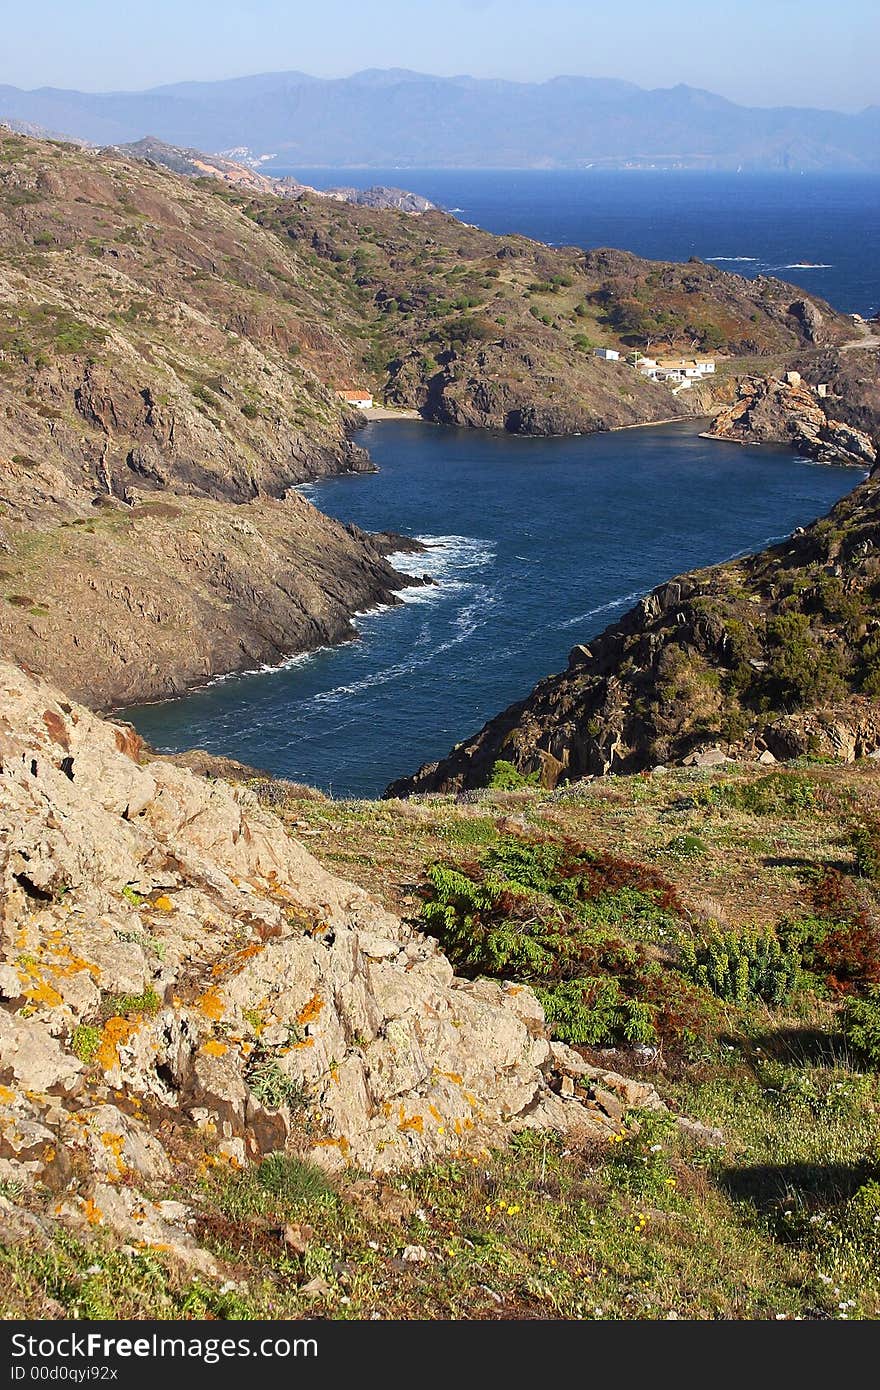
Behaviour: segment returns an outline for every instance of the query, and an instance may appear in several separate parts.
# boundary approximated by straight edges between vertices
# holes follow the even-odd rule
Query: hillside
[[[57,690],[0,665],[0,1316],[48,1319],[209,1318],[724,1319],[877,1318],[880,1308],[877,1214],[877,855],[880,790],[875,763],[770,773],[754,766],[602,780],[562,796],[532,788],[413,803],[341,802],[202,757],[208,780],[146,751],[129,726],[101,721]]]
[[[468,167],[647,167],[797,170],[878,168],[878,107],[855,115],[805,108],[746,108],[704,90],[683,86],[646,90],[628,82],[565,76],[538,83],[438,76],[396,69],[364,71],[341,79],[319,79],[300,72],[270,73],[213,82],[183,82],[142,92],[87,93],[44,88],[32,92],[0,85],[0,118],[21,120],[106,145],[139,139],[147,130],[172,143],[213,151],[245,146],[256,156],[271,155],[281,166]]]
[[[818,343],[830,347],[851,337],[852,324],[829,306],[770,276],[752,281],[695,260],[684,265],[649,261],[619,250],[554,249],[520,236],[497,237],[435,211],[411,220],[365,208],[341,210],[306,196],[264,208],[251,202],[252,214],[343,282],[353,282],[362,297],[367,366],[389,403],[417,408],[428,418],[443,423],[537,434],[588,432],[691,413],[696,404],[635,373],[625,362],[602,362],[592,355],[596,345],[628,349],[664,342],[674,349],[716,351],[731,357],[721,376],[736,375],[738,357],[787,358]]]

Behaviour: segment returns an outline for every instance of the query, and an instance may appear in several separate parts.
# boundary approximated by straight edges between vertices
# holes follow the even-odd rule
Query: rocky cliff
[[[717,415],[706,437],[746,444],[783,443],[819,461],[840,462],[867,467],[873,466],[877,458],[876,445],[871,435],[844,420],[835,418],[836,394],[828,395],[829,383],[821,383],[821,394],[803,378],[800,372],[792,370],[783,377],[747,378],[739,383],[736,401]],[[867,422],[876,432],[880,416],[874,415]]]
[[[566,670],[539,683],[527,698],[512,705],[440,761],[390,785],[387,796],[484,786],[499,759],[550,786],[592,775],[633,772],[684,759],[719,763],[729,756],[788,758],[806,754],[852,759],[880,749],[880,623],[875,602],[880,573],[880,481],[874,473],[822,519],[765,552],[679,577],[657,588],[613,626],[572,650]]]
[[[569,1049],[547,1041],[540,1007],[529,988],[458,979],[434,942],[409,928],[360,890],[325,871],[242,786],[207,781],[164,760],[148,761],[130,726],[103,722],[49,686],[8,664],[0,667],[0,1174],[6,1237],[43,1237],[59,1222],[85,1234],[102,1228],[138,1245],[154,1246],[211,1275],[218,1264],[192,1240],[190,1208],[165,1198],[173,1175],[217,1165],[241,1169],[262,1153],[288,1151],[332,1169],[350,1164],[380,1172],[474,1151],[526,1127],[585,1137],[609,1136],[623,1104],[661,1107],[653,1088],[603,1074],[608,1110],[560,1085],[563,1074],[591,1072]],[[23,1190],[52,1197],[17,1207],[7,1194]]]
[[[71,693],[103,706],[168,696],[217,674],[277,662],[292,653],[353,637],[352,613],[395,598],[405,581],[384,559],[389,546],[324,517],[291,489],[322,474],[374,467],[346,433],[356,417],[341,407],[326,378],[355,372],[343,314],[325,314],[319,273],[296,285],[278,241],[193,183],[148,165],[9,139],[0,186],[0,650],[63,682]]]

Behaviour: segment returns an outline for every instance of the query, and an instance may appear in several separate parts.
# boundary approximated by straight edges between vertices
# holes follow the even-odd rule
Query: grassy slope
[[[227,1262],[230,1284],[224,1291],[169,1269],[155,1253],[130,1254],[65,1238],[52,1249],[9,1251],[1,1312],[45,1316],[46,1305],[79,1317],[166,1316],[580,1318],[846,1318],[880,1316],[880,1256],[876,1137],[880,1084],[847,1047],[840,1030],[841,995],[808,974],[784,1007],[724,1005],[705,994],[707,1031],[683,1050],[672,1039],[645,1072],[674,1108],[724,1130],[724,1148],[700,1148],[662,1122],[622,1120],[618,1142],[572,1154],[540,1136],[523,1136],[508,1151],[391,1180],[350,1174],[332,1186],[293,1163],[240,1174],[207,1163],[200,1154],[180,1154],[179,1186],[201,1204],[200,1238]],[[471,863],[510,833],[527,840],[572,840],[591,850],[621,853],[666,877],[681,902],[680,923],[699,937],[713,918],[734,931],[815,912],[816,880],[829,865],[868,913],[875,935],[880,893],[858,873],[847,839],[854,821],[880,811],[880,772],[872,765],[841,767],[811,764],[768,784],[764,770],[606,779],[563,799],[535,790],[482,793],[467,805],[440,798],[418,803],[304,801],[278,783],[257,784],[262,794],[328,866],[362,883],[397,910],[413,916],[430,862]],[[623,914],[614,929],[623,938],[644,933],[644,923]],[[627,1048],[601,1055],[624,1072],[636,1067]],[[662,970],[675,973],[674,957],[661,949]]]

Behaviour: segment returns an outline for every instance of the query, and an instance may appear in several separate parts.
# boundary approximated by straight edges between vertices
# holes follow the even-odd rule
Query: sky
[[[852,111],[880,101],[880,0],[308,0],[154,0],[129,7],[116,0],[41,0],[40,5],[5,5],[0,82],[22,87],[57,86],[89,90],[132,90],[188,79],[211,79],[293,69],[324,77],[344,76],[364,68],[406,67],[425,72],[540,81],[560,74],[623,78],[649,88],[687,82],[749,105],[811,105]]]

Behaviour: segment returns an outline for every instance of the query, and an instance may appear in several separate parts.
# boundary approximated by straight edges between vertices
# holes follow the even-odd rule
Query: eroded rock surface
[[[581,1059],[548,1042],[537,998],[523,987],[458,979],[436,945],[379,906],[363,890],[326,872],[242,784],[208,781],[169,761],[147,761],[131,728],[101,720],[38,679],[7,663],[0,673],[0,1176],[51,1189],[53,1218],[80,1227],[111,1227],[127,1239],[166,1246],[191,1266],[210,1272],[211,1260],[193,1245],[186,1207],[164,1200],[173,1149],[193,1145],[206,1162],[239,1165],[286,1147],[329,1168],[398,1169],[500,1142],[519,1127],[547,1128],[593,1138],[613,1133],[625,1108],[660,1105],[653,1088],[604,1075],[592,1094],[573,1085]]]

